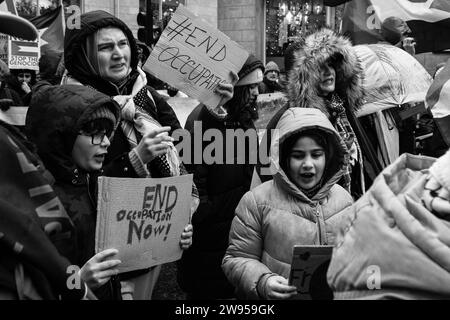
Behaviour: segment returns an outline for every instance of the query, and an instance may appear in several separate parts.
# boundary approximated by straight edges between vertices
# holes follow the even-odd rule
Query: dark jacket
[[[72,158],[72,150],[81,125],[87,117],[100,106],[106,106],[115,114],[116,120],[120,118],[119,106],[109,97],[88,87],[73,85],[49,86],[40,90],[33,97],[26,119],[26,128],[28,136],[37,146],[39,155],[56,180],[54,188],[76,228],[77,240],[77,254],[68,258],[76,265],[83,266],[95,253],[95,242],[97,191],[97,177],[101,174],[112,176],[122,175],[124,162],[118,159],[104,172],[88,173],[77,167]],[[120,297],[118,283],[111,281],[106,286],[116,285],[111,291],[106,288],[100,288],[99,298],[116,299]]]
[[[85,284],[80,282],[80,287],[70,290],[67,286],[68,278],[73,275],[69,268],[73,263],[68,258],[76,252],[75,242],[76,238],[74,226],[56,194],[52,186],[54,180],[52,176],[45,168],[35,152],[35,148],[17,129],[12,126],[0,121],[0,158],[3,168],[0,172],[0,236],[0,296],[4,298],[19,299],[58,299],[59,294],[64,298],[81,299],[84,294]]]
[[[131,94],[133,86],[139,74],[136,69],[138,62],[137,46],[132,33],[128,26],[119,19],[104,11],[93,11],[81,15],[81,28],[67,29],[65,36],[64,51],[65,65],[69,75],[79,81],[84,85],[88,85],[105,94],[111,96]],[[122,30],[128,39],[131,51],[131,58],[130,65],[132,70],[127,80],[119,87],[112,83],[94,74],[88,69],[86,60],[87,58],[82,49],[82,45],[87,37],[103,27],[116,27]],[[156,104],[150,103],[146,107],[146,111],[163,126],[171,126],[171,131],[182,128],[173,110],[167,103],[164,98],[157,93],[153,88],[147,86]],[[120,127],[117,131],[105,161],[105,166],[113,159],[130,151],[128,142]]]
[[[357,57],[353,50],[350,42],[345,38],[336,34],[330,30],[324,29],[307,37],[302,47],[294,52],[294,63],[292,69],[288,71],[288,76],[286,88],[288,103],[275,114],[267,125],[267,134],[263,138],[262,143],[270,146],[271,136],[269,131],[275,128],[280,118],[287,109],[298,107],[316,108],[325,113],[334,125],[326,99],[318,95],[318,84],[320,80],[320,68],[327,60],[332,59],[336,68],[335,91],[343,101],[346,115],[359,143],[363,157],[366,177],[372,180],[380,173],[382,169],[375,152],[364,128],[355,114],[364,102],[364,93],[362,85],[363,73]],[[361,181],[362,177],[357,174],[359,170],[354,170],[354,175],[352,174],[352,194],[356,193],[360,195],[363,191],[359,185],[353,185],[354,181]],[[266,175],[260,175],[262,165],[258,164],[257,171],[262,182],[270,180],[272,176]]]
[[[268,80],[266,77],[264,77],[263,82],[260,83],[258,87],[260,95],[261,94],[272,93],[277,92],[281,92],[283,91],[283,87],[277,82]]]
[[[194,181],[198,189],[200,197],[200,204],[192,219],[194,230],[192,246],[184,252],[179,265],[179,283],[182,289],[197,297],[211,298],[229,298],[233,296],[233,288],[227,280],[221,269],[221,262],[228,245],[228,236],[235,209],[243,195],[249,190],[253,165],[245,164],[237,164],[237,152],[232,159],[234,164],[206,164],[202,156],[202,163],[186,166],[189,171],[194,174]],[[201,134],[211,128],[217,129],[222,133],[224,146],[223,158],[228,160],[225,145],[233,143],[226,140],[225,129],[248,129],[236,121],[227,121],[218,119],[202,103],[192,111],[187,120],[185,127],[194,138],[194,121],[198,121],[197,125],[201,124]],[[202,154],[208,144],[204,143],[202,147]]]

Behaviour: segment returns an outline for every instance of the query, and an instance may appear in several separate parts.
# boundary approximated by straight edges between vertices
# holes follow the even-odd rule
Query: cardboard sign
[[[119,252],[118,257],[122,262],[118,267],[120,272],[124,272],[142,269],[178,260],[181,256],[182,252],[179,244],[181,233],[190,220],[190,207],[193,176],[188,174],[183,176],[159,179],[145,178],[117,178],[99,177],[98,210],[96,232],[96,253],[109,248],[116,248]]]
[[[333,294],[327,283],[326,276],[332,253],[333,246],[299,246],[301,245],[293,247],[293,255],[289,280],[289,284],[297,287],[297,295],[292,299],[305,300],[329,300],[333,299]]]
[[[16,38],[12,37],[9,37],[8,46],[8,65],[10,69],[27,69],[39,71],[39,66],[38,64],[40,56],[39,38],[34,41],[29,41]]]
[[[12,106],[6,111],[1,111],[0,109],[0,119],[9,124],[17,126],[25,126],[26,116],[28,109],[28,107],[18,106]]]
[[[230,71],[237,73],[242,67],[249,54],[240,46],[223,33],[211,26],[189,11],[184,6],[180,4],[145,64],[143,68],[158,78],[201,102],[207,106],[214,108],[219,104],[221,97],[213,92],[220,82],[232,82]]]

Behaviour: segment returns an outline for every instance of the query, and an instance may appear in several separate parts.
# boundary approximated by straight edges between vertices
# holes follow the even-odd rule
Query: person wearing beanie
[[[263,82],[260,83],[259,88],[259,93],[261,94],[278,92],[283,90],[283,89],[279,82],[280,70],[278,66],[275,62],[271,61],[266,64],[265,69]]]
[[[250,152],[258,149],[257,141],[249,141],[245,146],[245,152],[241,150],[238,154],[230,154],[228,149],[223,152],[223,162],[211,164],[207,159],[202,159],[201,163],[194,163],[194,154],[190,165],[186,167],[188,171],[194,174],[194,182],[198,186],[200,197],[200,204],[197,212],[193,215],[192,222],[194,228],[193,243],[191,247],[183,253],[182,259],[178,262],[178,282],[182,290],[186,291],[188,299],[225,299],[234,297],[234,288],[227,280],[221,268],[221,264],[228,242],[229,229],[233,218],[235,209],[241,197],[249,190],[253,166],[248,161]],[[239,81],[235,84],[233,97],[225,103],[215,108],[210,108],[202,104],[198,105],[188,117],[185,127],[193,136],[195,128],[201,123],[202,134],[210,129],[219,130],[222,135],[224,145],[229,146],[233,145],[235,139],[225,132],[243,131],[253,133],[256,138],[256,131],[253,121],[257,116],[256,99],[258,95],[258,85],[263,79],[264,66],[261,61],[251,54],[238,73]],[[207,145],[203,144],[202,154],[206,149]]]
[[[227,278],[235,287],[237,297],[241,299],[288,299],[297,294],[297,288],[288,284],[293,245],[333,245],[336,232],[346,217],[339,212],[352,204],[352,198],[346,190],[337,184],[348,159],[348,151],[342,138],[325,115],[320,110],[311,108],[290,108],[283,114],[276,127],[280,134],[272,141],[271,152],[271,163],[274,168],[273,180],[265,182],[244,195],[236,209],[236,214],[232,222],[229,239],[229,244],[223,262],[222,267]],[[326,292],[319,292],[321,298],[333,298]]]

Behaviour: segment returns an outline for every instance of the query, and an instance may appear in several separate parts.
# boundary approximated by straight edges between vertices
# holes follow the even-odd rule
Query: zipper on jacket
[[[320,220],[319,205],[317,202],[315,209],[315,213],[317,221],[318,226],[319,238],[319,245],[322,245],[322,233]]]

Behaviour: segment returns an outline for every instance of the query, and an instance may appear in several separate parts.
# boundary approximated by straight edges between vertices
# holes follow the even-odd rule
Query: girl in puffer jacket
[[[344,142],[325,115],[319,109],[305,108],[292,108],[287,110],[280,119],[271,146],[271,164],[273,171],[273,180],[266,182],[245,194],[238,205],[229,236],[229,246],[223,261],[222,267],[228,279],[235,287],[237,296],[241,298],[254,299],[288,299],[296,294],[296,287],[288,285],[288,278],[292,256],[293,245],[334,245],[335,233],[344,217],[340,212],[353,203],[352,197],[346,190],[337,184],[348,160],[348,151]]]

